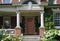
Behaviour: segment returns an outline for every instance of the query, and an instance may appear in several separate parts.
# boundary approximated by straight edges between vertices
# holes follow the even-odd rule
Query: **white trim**
[[[55,4],[57,4],[57,0],[55,0],[54,3]]]
[[[2,0],[2,4],[3,2],[3,0]]]
[[[56,13],[59,12],[60,12],[60,8],[55,8],[57,9],[52,9],[52,11]]]
[[[21,0],[18,0],[19,3]]]
[[[41,4],[41,0],[37,0],[35,1],[39,4]]]
[[[49,0],[46,1],[48,2]]]
[[[44,11],[40,12],[41,14],[40,13],[41,17],[40,15],[41,21],[41,27],[44,27]]]
[[[60,26],[56,26],[53,28],[60,29]]]
[[[54,9],[52,9],[53,11],[53,23],[54,21],[54,20],[58,20],[56,19],[54,19],[54,14],[59,13],[60,13],[60,9],[58,8]],[[54,28],[59,29],[60,27],[60,26],[55,26],[54,24]]]
[[[10,3],[12,3],[12,0],[10,0]]]
[[[18,11],[16,12],[17,16],[16,15],[17,19],[17,25],[15,26],[20,27],[20,12]]]

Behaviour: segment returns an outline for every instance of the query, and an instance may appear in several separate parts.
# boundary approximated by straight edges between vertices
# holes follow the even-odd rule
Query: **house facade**
[[[13,28],[15,30],[15,34],[19,34],[23,33],[25,36],[25,34],[28,35],[38,35],[43,36],[45,29],[44,22],[44,18],[45,8],[52,8],[50,9],[54,12],[52,13],[53,15],[54,27],[57,28],[59,28],[60,26],[60,7],[59,9],[60,0],[0,0],[0,29],[3,29],[1,28],[8,30],[9,29],[10,31],[10,28],[12,32]]]

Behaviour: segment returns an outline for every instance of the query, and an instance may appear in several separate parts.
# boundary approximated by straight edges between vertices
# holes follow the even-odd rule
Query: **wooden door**
[[[29,17],[25,18],[25,32],[28,34],[34,34],[35,30],[34,25],[35,27],[34,21],[35,23],[35,18],[33,17]]]

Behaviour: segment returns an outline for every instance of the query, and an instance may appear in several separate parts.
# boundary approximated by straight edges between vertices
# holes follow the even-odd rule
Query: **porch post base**
[[[21,27],[16,27],[15,30],[15,35],[21,35]]]
[[[45,27],[39,27],[39,34],[40,38],[43,38],[44,37]]]

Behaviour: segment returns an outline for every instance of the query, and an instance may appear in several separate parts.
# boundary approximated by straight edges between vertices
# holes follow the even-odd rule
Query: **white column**
[[[44,16],[43,18],[44,14],[44,11],[39,13],[42,13],[39,15],[41,15],[40,19],[41,17],[41,27],[44,27]]]
[[[19,11],[15,12],[17,13],[17,27],[20,27],[20,12]]]
[[[39,4],[41,4],[41,0],[37,0],[35,1]]]

